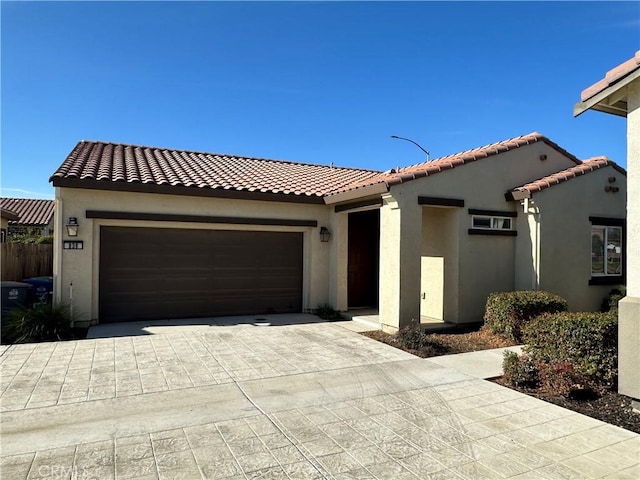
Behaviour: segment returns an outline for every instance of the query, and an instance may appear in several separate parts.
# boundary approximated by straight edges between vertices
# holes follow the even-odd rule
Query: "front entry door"
[[[361,212],[350,213],[348,219],[348,308],[359,307],[378,307],[379,267],[379,250],[380,220],[379,209]]]

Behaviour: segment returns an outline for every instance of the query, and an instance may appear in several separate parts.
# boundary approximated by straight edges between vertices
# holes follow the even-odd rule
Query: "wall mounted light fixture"
[[[328,242],[331,234],[327,227],[324,227],[324,226],[320,228],[320,236],[321,242]]]
[[[66,228],[68,236],[73,237],[79,236],[78,235],[78,231],[79,225],[77,219],[77,217],[69,217],[69,220],[67,225],[66,223]]]

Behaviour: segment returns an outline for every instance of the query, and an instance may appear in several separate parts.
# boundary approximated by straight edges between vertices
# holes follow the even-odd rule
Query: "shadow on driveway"
[[[311,314],[302,314],[280,314],[233,316],[190,319],[152,320],[102,324],[90,327],[87,334],[87,339],[163,334],[177,332],[198,330],[222,326],[253,326],[257,327],[295,325],[326,323],[327,321]]]

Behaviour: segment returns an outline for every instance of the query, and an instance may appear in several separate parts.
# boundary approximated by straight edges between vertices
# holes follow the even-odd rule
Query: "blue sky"
[[[581,159],[604,154],[626,167],[626,120],[592,111],[574,119],[571,111],[583,89],[602,78],[606,71],[628,59],[640,48],[640,5],[634,2],[232,2],[1,2],[1,112],[2,196],[54,198],[48,179],[79,140],[89,139],[384,170],[423,161],[425,156],[413,144],[389,138],[393,135],[411,138],[438,157],[538,130]]]

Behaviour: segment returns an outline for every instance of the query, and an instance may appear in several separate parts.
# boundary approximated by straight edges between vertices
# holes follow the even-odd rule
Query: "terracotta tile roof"
[[[442,157],[426,162],[402,168],[394,169],[344,186],[330,193],[339,193],[366,187],[376,184],[384,183],[388,187],[416,179],[437,174],[444,171],[452,169],[465,164],[479,160],[527,145],[542,141],[559,151],[577,163],[581,163],[577,158],[536,131],[532,133],[466,151]]]
[[[611,160],[605,156],[601,156],[588,159],[578,165],[544,177],[511,190],[511,192],[523,192],[529,196],[534,193],[565,182],[577,177],[587,174],[599,169],[611,166],[621,173],[626,175],[626,171]]]
[[[125,186],[138,185],[182,187],[200,189],[251,192],[266,194],[282,194],[301,197],[320,197],[344,185],[375,176],[379,171],[337,167],[221,154],[198,152],[93,141],[80,141],[49,180],[55,185],[67,185],[70,180],[76,186],[81,186],[83,182],[98,185],[116,182]]]
[[[633,57],[620,65],[607,72],[605,78],[592,85],[581,92],[581,101],[585,101],[603,91],[610,86],[618,82],[628,75],[636,70],[640,69],[640,50],[638,50]]]
[[[50,200],[15,198],[3,198],[0,198],[0,208],[4,211],[12,212],[18,216],[20,220],[10,220],[8,224],[24,225],[38,227],[44,227],[48,225],[52,219],[54,214],[54,201]]]

